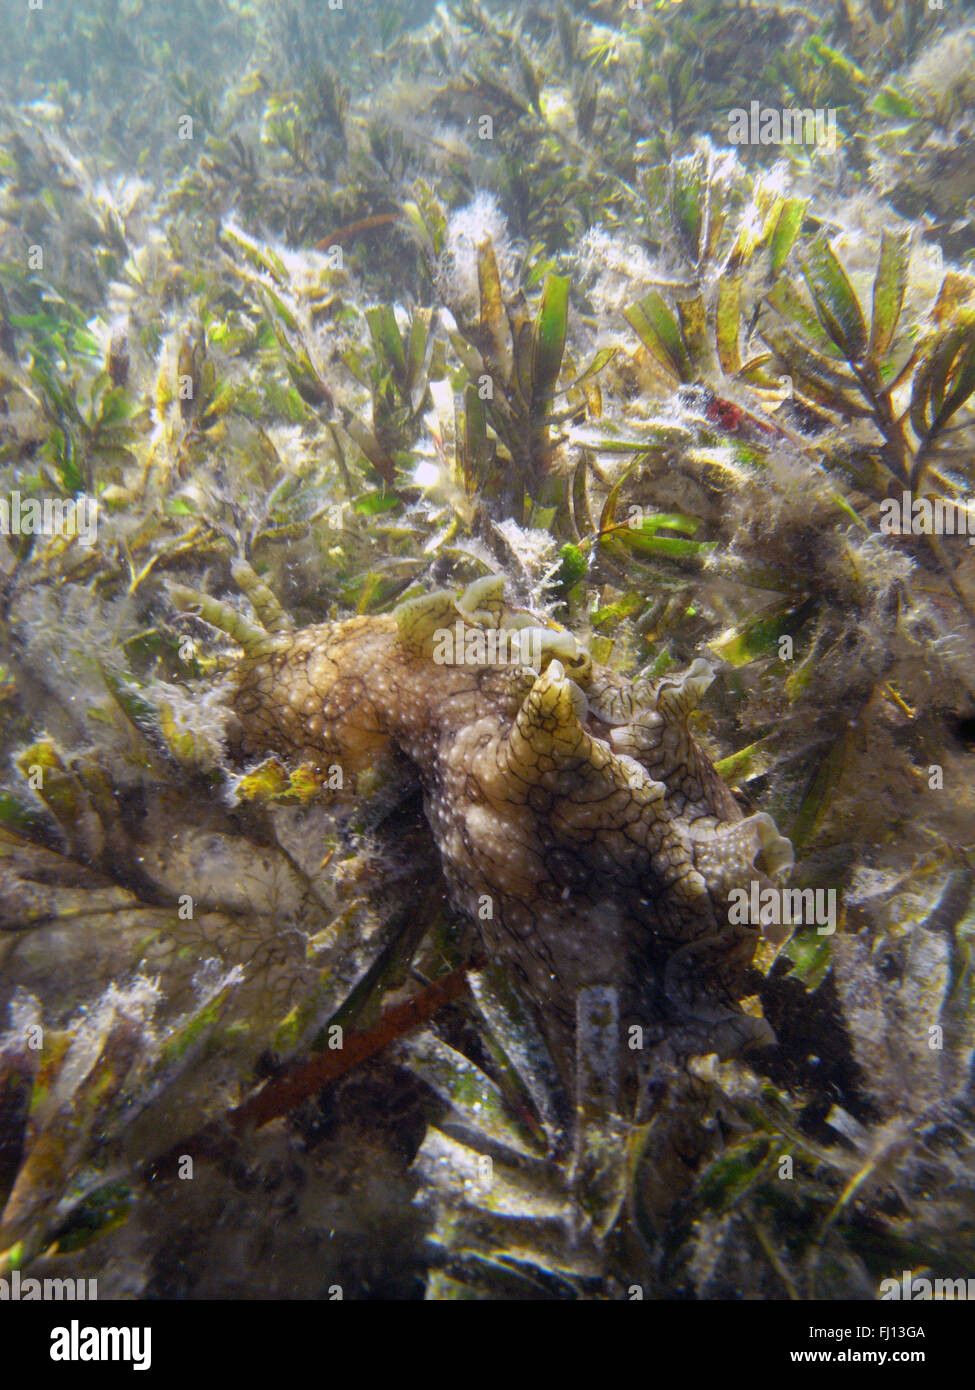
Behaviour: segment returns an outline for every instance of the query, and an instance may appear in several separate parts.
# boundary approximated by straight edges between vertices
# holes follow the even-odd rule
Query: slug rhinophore
[[[453,902],[478,925],[487,953],[503,962],[534,1009],[563,1078],[572,1075],[576,1000],[586,986],[615,990],[621,1027],[639,1023],[649,1046],[665,1042],[680,1051],[733,1052],[748,1041],[772,1036],[765,1022],[742,1012],[739,1003],[760,932],[728,921],[728,894],[791,865],[791,848],[765,813],[746,816],[689,731],[688,718],[713,676],[701,659],[680,675],[630,681],[596,665],[570,633],[505,606],[500,579],[481,579],[460,595],[444,591],[404,602],[391,614],[294,629],[262,585],[263,610],[251,577],[250,593],[271,631],[238,620],[232,633],[246,650],[229,680],[230,752],[237,764],[273,755],[321,774],[337,762],[352,776],[395,749],[414,767]],[[182,601],[201,600],[183,589]]]

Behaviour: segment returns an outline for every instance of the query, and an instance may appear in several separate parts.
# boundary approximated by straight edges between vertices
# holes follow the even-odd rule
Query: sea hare
[[[742,1013],[739,1003],[760,932],[754,927],[728,924],[728,894],[791,865],[791,848],[765,813],[746,816],[689,731],[688,718],[713,676],[701,659],[680,675],[629,681],[595,664],[570,633],[505,606],[501,581],[489,577],[458,595],[443,590],[403,603],[389,616],[363,617],[294,630],[274,601],[251,582],[251,596],[271,632],[236,619],[233,634],[246,650],[229,684],[231,755],[242,765],[272,754],[324,774],[337,762],[350,777],[395,749],[409,760],[422,787],[425,809],[454,904],[477,923],[487,952],[504,963],[533,1007],[563,1076],[571,1074],[576,1000],[582,987],[599,985],[616,989],[622,1026],[641,1025],[644,1045],[726,1053],[770,1033],[763,1021]]]

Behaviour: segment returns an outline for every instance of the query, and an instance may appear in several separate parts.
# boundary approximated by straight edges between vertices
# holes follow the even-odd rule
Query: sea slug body
[[[572,635],[505,606],[501,581],[489,577],[459,595],[444,590],[403,603],[394,613],[289,630],[286,620],[262,636],[252,627],[241,637],[246,653],[230,678],[231,755],[243,765],[271,755],[323,772],[338,760],[351,777],[392,751],[406,757],[415,769],[453,903],[478,924],[487,953],[503,962],[533,1007],[563,1076],[571,1074],[576,1000],[582,988],[598,984],[618,991],[621,1026],[639,1023],[652,1044],[728,1054],[751,1040],[771,1037],[766,1023],[741,1012],[739,1001],[760,932],[728,923],[728,893],[790,866],[791,847],[764,813],[747,817],[689,731],[688,717],[713,677],[700,659],[681,675],[629,682],[594,663]],[[531,652],[536,666],[512,660],[446,664],[432,656],[447,629],[480,651]],[[485,633],[518,630],[521,642],[484,644]]]

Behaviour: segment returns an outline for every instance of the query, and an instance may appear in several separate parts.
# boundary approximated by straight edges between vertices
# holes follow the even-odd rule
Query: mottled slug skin
[[[738,1002],[760,932],[728,923],[727,893],[788,864],[792,852],[766,815],[743,818],[735,799],[688,731],[688,715],[712,677],[706,664],[698,661],[682,676],[630,683],[593,664],[569,633],[505,609],[497,581],[482,581],[460,596],[441,592],[405,604],[390,616],[364,617],[279,635],[237,668],[229,701],[234,718],[232,754],[243,763],[271,754],[324,769],[338,761],[351,776],[394,746],[414,764],[453,900],[478,924],[487,952],[503,960],[534,1006],[563,1075],[571,1073],[576,995],[587,984],[618,989],[622,1024],[642,1024],[647,1047],[664,1040],[682,1050],[730,1052],[752,1038],[770,1036],[766,1024],[741,1013]],[[518,629],[536,664],[437,664],[445,631],[473,639],[481,632]]]

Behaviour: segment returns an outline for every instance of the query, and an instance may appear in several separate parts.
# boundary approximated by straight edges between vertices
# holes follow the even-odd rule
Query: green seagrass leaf
[[[800,198],[791,198],[784,201],[771,236],[770,249],[771,253],[770,268],[772,275],[777,274],[782,268],[797,237],[803,222],[808,200]]]
[[[719,360],[723,371],[729,376],[736,376],[742,365],[739,340],[741,293],[741,277],[723,278],[719,284],[716,312],[716,341]]]
[[[825,237],[821,236],[812,243],[802,261],[803,270],[819,317],[831,339],[840,348],[851,363],[862,361],[867,351],[868,337],[862,309],[846,273]]]
[[[693,377],[693,369],[678,321],[661,295],[656,291],[652,291],[638,303],[625,310],[624,315],[649,353],[660,366],[678,382],[688,383]]]
[[[532,399],[535,406],[546,401],[556,389],[564,352],[567,329],[569,278],[550,273],[546,278],[534,331],[532,350]]]
[[[879,363],[891,346],[902,308],[907,281],[910,256],[911,236],[909,232],[894,233],[884,229],[882,235],[881,252],[873,288],[872,319],[869,350],[872,361]]]

